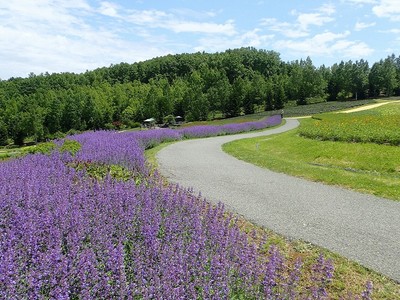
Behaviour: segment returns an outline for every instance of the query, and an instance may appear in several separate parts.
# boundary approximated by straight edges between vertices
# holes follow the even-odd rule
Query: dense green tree
[[[399,96],[400,94],[400,56],[396,58],[394,56],[394,62],[396,70],[396,79],[397,85],[394,92],[395,92],[395,95]]]
[[[188,84],[191,88],[187,90],[185,96],[184,105],[186,112],[186,119],[190,121],[199,120],[207,120],[210,107],[206,96],[203,92],[204,86],[204,82],[199,72],[197,71],[193,71],[188,80]]]
[[[232,86],[232,90],[229,98],[222,108],[223,113],[227,116],[230,117],[238,116],[241,112],[242,105],[244,100],[247,95],[248,91],[248,81],[240,77],[233,82]]]
[[[361,59],[360,61],[356,61],[352,66],[351,75],[349,79],[351,92],[352,92],[352,97],[356,99],[364,99],[367,97],[368,93],[368,81],[369,71],[370,71],[368,62]]]
[[[256,72],[252,77],[250,81],[248,81],[247,85],[247,89],[248,91],[245,96],[243,105],[245,114],[251,114],[255,112],[255,108],[260,105],[262,104],[266,94],[266,84],[265,77],[260,74],[261,73]]]
[[[160,78],[156,83],[159,88],[160,88],[161,92],[160,96],[157,99],[156,107],[157,113],[157,119],[161,122],[163,121],[165,116],[171,115],[173,112],[173,102],[171,99],[171,92],[170,85],[167,79],[165,78]]]
[[[223,114],[227,117],[236,116],[242,113],[250,114],[263,107],[267,110],[280,109],[289,101],[295,101],[299,104],[305,104],[326,99],[333,100],[363,99],[369,96],[392,95],[400,95],[400,57],[390,56],[374,64],[371,69],[365,60],[341,62],[329,67],[316,68],[310,58],[288,63],[281,61],[278,52],[257,49],[249,47],[211,54],[202,52],[187,54],[169,55],[131,64],[123,63],[100,68],[80,74],[68,73],[30,75],[26,78],[11,78],[7,80],[0,80],[0,128],[2,139],[6,136],[21,145],[27,137],[39,140],[54,136],[59,131],[66,132],[71,129],[80,130],[110,128],[113,121],[120,121],[129,126],[153,116],[161,123],[166,116],[179,115],[188,120],[203,120]]]
[[[71,89],[66,91],[61,94],[65,103],[63,113],[61,119],[61,126],[63,131],[66,132],[71,129],[79,130],[84,129],[81,122],[82,110],[82,104],[79,99],[74,93]]]
[[[300,62],[295,62],[292,66],[291,80],[292,90],[292,95],[299,105],[303,105],[308,103],[311,98],[325,97],[325,93],[326,83],[322,75],[316,68],[309,57],[305,60],[300,60]]]
[[[184,118],[186,114],[185,104],[184,100],[188,90],[188,85],[187,81],[182,79],[183,78],[177,78],[173,83],[170,90],[170,100],[172,101],[173,105],[173,111],[175,115],[176,116],[180,116]]]
[[[275,95],[274,90],[274,84],[272,81],[272,79],[271,79],[266,82],[265,100],[264,107],[265,111],[269,111],[274,109],[274,99]]]
[[[278,81],[275,86],[275,96],[274,109],[281,109],[283,108],[286,101],[286,96],[284,88],[283,83],[282,81]]]
[[[147,118],[155,118],[159,121],[160,121],[159,117],[159,113],[157,110],[157,106],[158,98],[162,97],[162,91],[157,85],[153,84],[152,84],[145,101],[146,102],[142,103],[143,107],[143,113],[146,119]]]
[[[390,56],[385,59],[378,62],[374,63],[371,69],[369,76],[370,95],[374,97],[381,95],[392,96],[396,89],[398,85],[397,79],[395,56]]]
[[[5,122],[0,118],[0,146],[4,146],[7,145],[8,141],[8,128]]]

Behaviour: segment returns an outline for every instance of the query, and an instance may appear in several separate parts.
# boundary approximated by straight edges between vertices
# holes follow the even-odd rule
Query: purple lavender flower
[[[285,269],[284,259],[276,248],[271,248],[267,260],[259,251],[259,247],[249,240],[221,204],[213,206],[190,191],[174,185],[166,185],[160,177],[149,172],[144,155],[145,149],[168,140],[178,140],[189,136],[200,137],[241,132],[278,124],[282,120],[277,116],[258,122],[191,128],[179,130],[164,129],[121,133],[110,131],[89,132],[69,137],[81,144],[81,149],[75,154],[54,152],[49,155],[36,154],[0,163],[0,299],[37,299],[46,298],[69,299],[136,299],[226,299],[238,296],[259,299],[266,297],[277,298],[301,298],[305,294],[299,294],[295,288],[301,271],[299,262],[288,278],[283,276]],[[76,169],[76,164],[91,165],[119,165],[147,179],[140,183],[134,180],[120,181],[109,175],[98,181],[84,173],[86,169]],[[325,297],[327,284],[332,280],[332,264],[321,257],[314,268],[316,286],[309,288],[320,298]],[[362,297],[369,299],[370,292],[365,292]],[[58,141],[57,145],[61,148],[62,142]]]

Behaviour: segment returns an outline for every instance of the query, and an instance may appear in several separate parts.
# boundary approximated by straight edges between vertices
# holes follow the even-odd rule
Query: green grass
[[[222,146],[224,151],[240,159],[271,170],[333,185],[338,185],[355,190],[380,196],[395,200],[400,200],[400,147],[365,143],[352,143],[315,140],[299,137],[297,129],[280,135],[234,141]],[[303,119],[301,123],[308,121]]]
[[[149,149],[145,150],[145,152],[146,162],[150,165],[151,169],[156,169],[158,166],[156,156],[159,151],[167,146],[177,142],[178,141],[173,141],[169,142],[165,142],[157,145]]]
[[[300,135],[306,137],[319,140],[326,140],[352,142],[366,142],[399,146],[400,144],[400,102],[389,104],[374,109],[346,114],[323,114],[314,116],[313,118],[304,122],[299,130]]]

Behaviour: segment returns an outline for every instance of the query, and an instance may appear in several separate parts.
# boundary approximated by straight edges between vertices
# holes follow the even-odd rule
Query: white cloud
[[[288,50],[295,55],[320,57],[323,56],[339,56],[353,58],[364,58],[372,54],[373,50],[368,45],[363,42],[357,41],[351,41],[347,39],[351,32],[346,31],[338,34],[330,32],[326,32],[314,35],[313,37],[301,41],[287,40],[280,40],[275,44],[278,49]]]
[[[291,15],[297,16],[296,21],[292,23],[286,22],[281,22],[274,18],[266,18],[261,20],[261,25],[266,26],[269,30],[280,33],[289,38],[298,38],[302,37],[309,36],[310,32],[310,27],[315,26],[320,27],[326,24],[335,20],[331,15],[336,12],[335,6],[328,4],[329,5],[324,5],[318,8],[312,13],[299,13],[298,11],[294,10],[291,11]]]
[[[376,4],[379,2],[376,0],[345,0],[348,2],[352,4],[364,5],[365,4]]]
[[[118,11],[119,7],[116,4],[108,2],[101,2],[100,5],[99,12],[104,15],[112,17],[117,17],[119,16]]]
[[[331,22],[335,19],[334,18],[318,13],[310,13],[306,14],[300,14],[297,19],[300,28],[304,30],[308,30],[309,26],[313,25],[316,26],[321,26],[325,24],[326,23]]]
[[[202,20],[215,17],[222,11],[215,11],[211,10],[205,11],[200,11],[187,8],[183,8],[175,9],[177,8],[173,9],[168,10],[173,14],[186,19],[190,18],[191,19]]]
[[[50,72],[62,72],[66,71],[79,72],[124,61],[129,62],[139,61],[159,56],[194,47],[192,43],[174,39],[173,34],[192,33],[204,38],[204,36],[229,37],[229,40],[236,40],[237,34],[234,21],[217,22],[209,21],[216,13],[209,11],[193,13],[192,20],[182,13],[158,10],[137,10],[127,9],[110,0],[102,1],[90,6],[86,0],[71,0],[67,1],[59,0],[7,0],[0,3],[0,71],[0,78],[7,78],[13,76],[25,76],[31,72],[37,73]],[[249,43],[257,46],[257,38],[251,41],[249,36]]]
[[[0,21],[0,58],[0,77],[4,79],[13,76],[25,76],[31,72],[38,73],[47,72],[79,72],[124,61],[131,62],[147,59],[170,52],[161,45],[155,46],[144,41],[136,42],[126,41],[118,35],[118,29],[105,29],[102,23],[96,25],[90,22],[98,17],[95,9],[82,0],[63,1],[51,0],[45,0],[31,1],[20,0],[16,1],[1,2],[0,7],[2,14]],[[108,9],[108,15],[113,13]],[[103,9],[107,8],[103,4]]]
[[[272,35],[261,35],[259,29],[255,29],[229,38],[222,36],[211,36],[204,38],[199,39],[199,46],[194,47],[194,51],[205,51],[212,52],[223,51],[227,49],[230,49],[242,47],[259,47],[266,48],[274,36]]]
[[[330,15],[334,14],[336,11],[336,9],[334,5],[332,4],[326,4],[322,5],[320,8],[316,9],[323,14]]]
[[[228,21],[223,24],[204,22],[182,21],[171,21],[165,22],[164,24],[160,24],[160,27],[171,30],[177,33],[188,32],[197,33],[216,34],[220,34],[230,36],[232,36],[236,34],[235,26],[233,21]]]
[[[166,12],[155,10],[141,10],[143,11],[135,10],[130,10],[127,15],[123,17],[126,21],[139,25],[150,25],[153,27],[160,27],[160,24],[164,23],[167,19],[171,18],[172,20],[172,15],[168,15]]]
[[[399,0],[380,0],[379,4],[373,7],[373,11],[376,16],[380,17],[384,17],[388,18],[393,21],[400,21],[400,5]]]
[[[375,26],[377,24],[374,22],[370,23],[358,22],[355,25],[355,29],[356,31],[360,31],[367,28]]]
[[[388,32],[386,33],[400,34],[400,29],[396,28],[397,29],[391,29],[385,32]]]
[[[294,25],[290,23],[286,22],[279,22],[277,19],[273,18],[269,18],[261,20],[261,24],[262,26],[266,26],[269,30],[276,32],[278,32],[289,38],[296,38],[308,36],[309,34],[307,31],[297,25]]]
[[[138,25],[147,26],[153,28],[160,28],[172,31],[176,33],[182,33],[186,32],[212,34],[221,34],[229,36],[236,34],[235,26],[233,20],[229,20],[224,23],[206,22],[190,21],[179,18],[175,15],[166,13],[166,12],[155,10],[148,10],[140,11],[136,10],[134,11],[130,11],[128,16],[124,17],[125,21]]]

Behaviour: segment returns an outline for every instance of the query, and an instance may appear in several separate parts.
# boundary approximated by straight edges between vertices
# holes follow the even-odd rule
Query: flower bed
[[[176,131],[164,130],[155,130],[137,133],[93,132],[70,137],[82,145],[76,155],[64,150],[62,142],[58,142],[58,149],[49,155],[35,154],[0,164],[0,229],[0,299],[224,299],[237,297],[243,299],[292,299],[307,298],[318,299],[327,297],[326,288],[332,278],[333,270],[332,264],[321,256],[311,269],[311,283],[299,289],[298,285],[302,274],[301,261],[289,265],[273,246],[265,256],[263,245],[255,245],[248,236],[240,231],[233,216],[226,212],[221,204],[215,207],[181,187],[171,185],[167,186],[156,176],[151,177],[146,169],[143,152],[145,147],[162,141],[181,138]],[[120,180],[109,175],[101,179],[96,179],[88,175],[84,168],[76,168],[77,161],[82,166],[101,164],[106,166],[119,165],[136,174],[146,175],[149,179],[140,183],[134,180]]]

